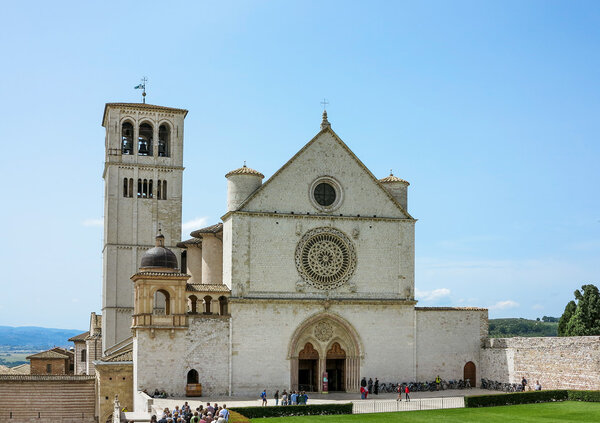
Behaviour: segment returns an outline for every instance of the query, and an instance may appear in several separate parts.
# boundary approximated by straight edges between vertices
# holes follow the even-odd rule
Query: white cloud
[[[505,300],[503,301],[499,301],[494,304],[494,305],[487,307],[491,310],[504,310],[506,309],[518,307],[519,305],[518,303],[512,300]]]
[[[193,219],[186,222],[182,224],[182,234],[184,234],[186,238],[187,237],[189,233],[195,230],[200,229],[203,227],[207,226],[208,217],[197,217]]]
[[[439,288],[429,291],[416,289],[415,294],[418,299],[424,301],[435,301],[450,295],[450,290],[446,288]]]
[[[101,218],[87,218],[89,219],[85,219],[82,223],[83,226],[90,227],[99,227],[103,226],[103,219]]]

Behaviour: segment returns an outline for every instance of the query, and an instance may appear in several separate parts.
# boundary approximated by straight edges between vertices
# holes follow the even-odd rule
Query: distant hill
[[[71,343],[67,339],[85,331],[83,330],[48,328],[29,326],[16,327],[6,326],[0,326],[0,346],[11,347],[25,347],[35,349],[45,349],[57,346],[67,346]]]
[[[489,319],[489,336],[496,338],[521,337],[540,337],[557,336],[558,320],[557,318],[548,318],[544,315],[544,320],[557,320],[555,321],[544,321],[532,320],[521,318],[513,318]]]

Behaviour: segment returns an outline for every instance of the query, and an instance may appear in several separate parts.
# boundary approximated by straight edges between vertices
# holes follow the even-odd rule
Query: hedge
[[[600,391],[582,391],[568,390],[568,400],[575,401],[596,402],[600,402]]]
[[[491,395],[468,396],[464,398],[465,402],[465,407],[471,408],[476,407],[497,406],[523,404],[537,403],[568,400],[569,395],[567,390],[548,390],[544,391],[535,391],[511,393]]]
[[[234,407],[230,409],[250,419],[258,418],[271,417],[299,416],[310,415],[327,415],[352,414],[353,403],[345,404],[326,404],[304,405],[278,406],[270,406]]]

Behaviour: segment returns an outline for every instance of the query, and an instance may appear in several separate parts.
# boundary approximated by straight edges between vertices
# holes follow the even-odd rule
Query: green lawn
[[[251,423],[277,423],[281,422],[300,423],[327,422],[333,423],[358,422],[441,422],[482,422],[489,423],[542,422],[546,423],[553,422],[600,422],[600,403],[593,403],[568,401],[562,402],[482,408],[472,408],[420,411],[332,416],[311,416],[253,419]]]

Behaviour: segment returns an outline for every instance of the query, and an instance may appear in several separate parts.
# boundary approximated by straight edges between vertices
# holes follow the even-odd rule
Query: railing
[[[404,400],[400,401],[392,400],[366,400],[354,402],[353,407],[353,414],[375,413],[405,411],[426,410],[460,408],[464,408],[464,397],[435,398],[417,399],[409,401]]]

